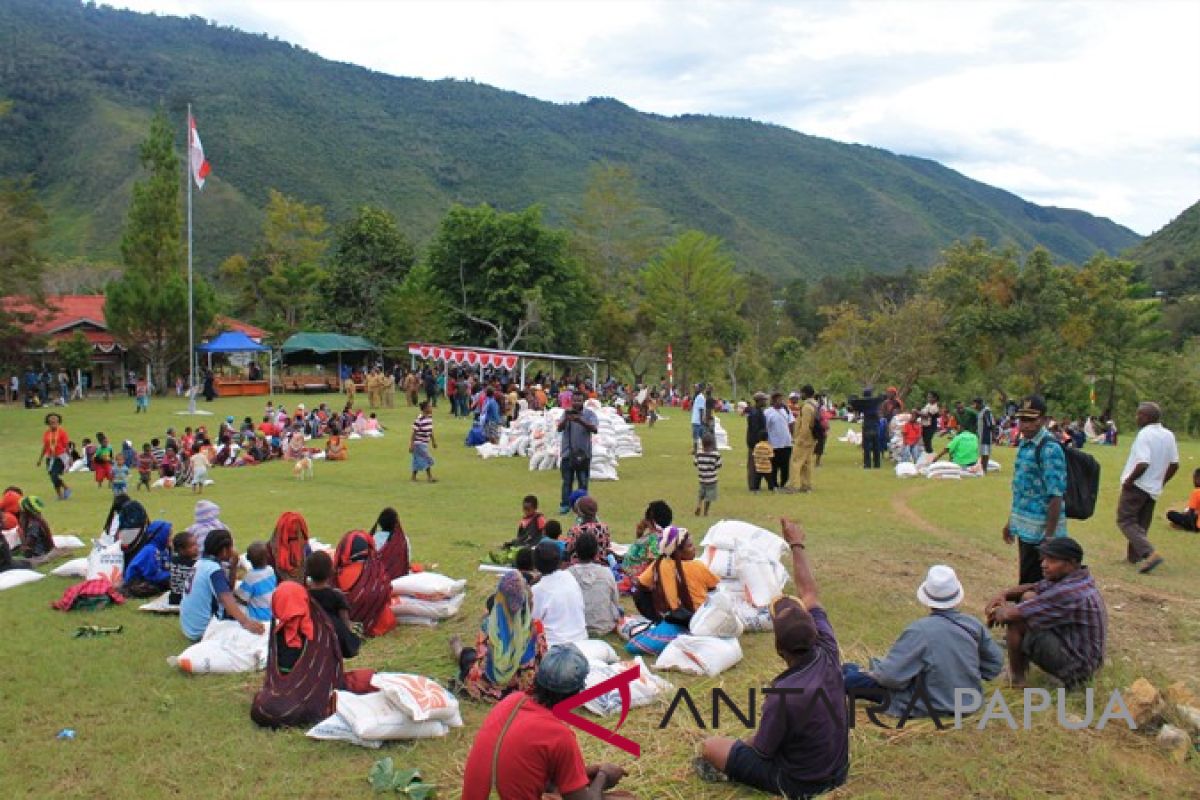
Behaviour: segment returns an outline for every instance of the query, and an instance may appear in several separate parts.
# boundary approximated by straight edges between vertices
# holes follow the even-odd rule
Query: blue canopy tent
[[[270,348],[256,342],[244,333],[240,331],[224,331],[209,341],[198,346],[197,351],[209,354],[209,366],[211,370],[211,357],[212,353],[270,352]],[[268,382],[268,392],[273,393],[273,360],[268,356],[269,377]]]

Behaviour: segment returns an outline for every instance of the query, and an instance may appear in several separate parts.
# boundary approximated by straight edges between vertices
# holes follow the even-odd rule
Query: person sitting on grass
[[[171,565],[170,541],[172,526],[170,522],[163,520],[156,520],[147,527],[147,543],[132,556],[124,570],[122,593],[136,597],[152,597],[170,589]]]
[[[197,538],[186,530],[175,535],[172,541],[173,553],[171,557],[169,568],[170,574],[168,603],[172,606],[179,606],[195,571],[195,565],[200,553]]]
[[[622,615],[616,582],[611,569],[607,564],[598,563],[599,543],[591,532],[582,532],[574,541],[574,553],[575,561],[568,570],[578,583],[583,596],[586,628],[589,635],[597,637],[603,636],[615,630]]]
[[[381,511],[370,531],[380,558],[384,564],[389,582],[411,573],[411,553],[409,540],[403,529],[396,509],[388,507]]]
[[[1028,664],[1032,662],[1071,689],[1087,682],[1103,662],[1106,648],[1107,616],[1106,607],[1093,577],[1087,567],[1082,565],[1084,549],[1071,537],[1045,539],[1040,547],[1043,580],[1010,588],[998,594],[986,605],[985,612],[989,625],[1006,625],[1011,684],[1016,688],[1025,686]]]
[[[17,526],[21,544],[21,554],[30,559],[44,559],[54,548],[52,531],[44,516],[45,504],[39,497],[32,495],[21,497],[20,510],[17,516]]]
[[[269,562],[269,551],[265,542],[256,541],[247,548],[246,554],[251,567],[237,586],[236,593],[238,599],[246,605],[248,617],[263,622],[271,622],[271,599],[278,582],[275,573]]]
[[[598,520],[598,503],[593,497],[585,495],[574,502],[573,508],[577,515],[577,522],[569,531],[564,542],[564,554],[571,563],[579,563],[580,559],[575,549],[578,537],[585,533],[590,534],[595,538],[598,548],[592,558],[595,563],[607,563],[610,555],[611,536],[607,525]]]
[[[184,635],[193,642],[200,640],[212,619],[233,619],[249,632],[260,635],[267,630],[263,623],[250,619],[237,603],[232,587],[235,581],[238,557],[231,534],[226,530],[211,532],[205,540],[204,556],[197,564],[190,583],[180,603],[180,623]]]
[[[952,462],[963,469],[969,469],[975,466],[979,460],[979,441],[977,435],[971,430],[964,429],[956,433],[943,449],[931,461],[935,463],[948,453]]]
[[[638,591],[636,581],[645,569],[659,556],[660,536],[662,531],[671,525],[673,518],[673,510],[664,500],[655,500],[649,504],[635,530],[635,540],[624,556],[622,566],[634,592]]]
[[[552,645],[581,641],[588,639],[586,627],[583,596],[578,582],[567,572],[561,569],[561,552],[556,542],[543,541],[534,550],[534,566],[542,577],[533,588],[533,617],[541,622],[546,635],[547,642]]]
[[[548,541],[551,542],[558,548],[561,558],[565,558],[565,543],[562,539],[562,527],[558,520],[548,520],[543,531],[543,537],[540,543]]]
[[[686,626],[692,614],[703,605],[710,590],[715,589],[721,580],[702,562],[695,560],[696,551],[689,532],[683,528],[672,526],[663,531],[659,546],[660,555],[639,575],[637,583],[645,592],[640,591],[633,596],[639,612],[653,623],[670,617],[673,622]]]
[[[982,681],[996,678],[1003,665],[1003,653],[980,621],[957,610],[964,598],[963,588],[952,568],[945,565],[933,565],[917,591],[917,599],[930,610],[929,614],[909,624],[883,660],[872,659],[868,670],[861,672],[857,664],[847,663],[843,665],[846,689],[886,687],[890,692],[890,701],[885,713],[895,717],[926,717],[933,713],[943,716],[953,715],[955,710],[955,691],[960,688],[971,688],[982,696]],[[932,710],[925,706],[925,698],[933,705]],[[924,698],[917,692],[923,688]]]
[[[543,625],[533,615],[531,593],[522,573],[516,569],[505,573],[499,578],[496,591],[487,601],[487,612],[483,617],[474,647],[464,647],[459,636],[450,637],[450,648],[458,668],[458,681],[467,694],[478,700],[498,701],[513,692],[524,692],[532,688],[537,667],[547,648]]]
[[[375,550],[373,538],[364,531],[358,530],[345,534],[337,546],[334,559],[336,586],[345,593],[350,606],[350,619],[362,624],[367,636],[375,637],[384,635],[396,626],[395,616],[391,609],[391,584],[387,576],[387,570]]]
[[[545,515],[538,510],[539,501],[535,495],[528,495],[523,498],[522,507],[523,516],[518,524],[515,538],[504,543],[500,551],[489,551],[489,560],[494,564],[507,565],[512,564],[516,554],[522,548],[534,548],[544,537],[544,530],[547,523]]]
[[[1193,484],[1194,488],[1190,495],[1186,508],[1181,511],[1168,510],[1166,514],[1167,521],[1175,528],[1194,533],[1200,532],[1200,467],[1193,471]]]
[[[292,580],[303,583],[305,578],[305,560],[312,551],[308,543],[309,537],[307,523],[303,516],[296,512],[283,512],[277,520],[269,548],[271,556],[271,562],[275,569],[278,581]]]
[[[541,798],[548,789],[564,800],[599,800],[625,776],[625,770],[613,764],[586,766],[574,732],[551,712],[553,707],[583,691],[589,667],[587,659],[574,647],[553,647],[538,665],[532,691],[513,692],[488,713],[474,739],[465,764],[462,791],[462,800],[485,800],[494,794],[503,798]]]
[[[326,443],[326,461],[343,461],[348,459],[348,448],[342,436],[340,427],[334,426]]]
[[[350,617],[350,606],[344,592],[331,585],[334,574],[334,566],[332,558],[325,551],[317,551],[308,556],[305,563],[305,568],[310,595],[329,617],[332,622],[343,658],[354,658],[360,650],[362,626],[353,622]]]
[[[829,791],[845,783],[849,765],[849,743],[846,713],[841,701],[845,692],[838,645],[832,626],[820,601],[817,585],[805,553],[806,533],[800,524],[782,519],[783,537],[791,549],[794,575],[799,597],[782,596],[771,603],[775,650],[788,667],[772,681],[772,688],[787,691],[767,695],[756,732],[745,740],[714,736],[703,740],[702,754],[692,762],[695,769],[705,781],[731,780],[776,795],[807,798]],[[801,694],[806,700],[788,698],[788,694]],[[832,702],[828,706],[819,700],[822,694]]]

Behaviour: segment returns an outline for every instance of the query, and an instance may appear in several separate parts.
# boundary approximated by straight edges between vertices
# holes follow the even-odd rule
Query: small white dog
[[[313,460],[307,455],[296,461],[293,467],[293,473],[298,480],[314,479]]]

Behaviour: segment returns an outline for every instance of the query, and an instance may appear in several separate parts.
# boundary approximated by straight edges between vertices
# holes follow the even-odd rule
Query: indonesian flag
[[[192,174],[198,189],[203,189],[206,177],[211,173],[211,167],[205,158],[200,138],[197,131],[194,117],[189,117],[189,163]]]

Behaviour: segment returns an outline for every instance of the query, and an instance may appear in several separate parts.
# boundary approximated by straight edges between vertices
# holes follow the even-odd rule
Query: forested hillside
[[[0,97],[12,105],[0,126],[0,177],[34,175],[34,187],[51,217],[47,249],[56,256],[113,261],[137,168],[137,148],[157,107],[164,107],[176,123],[182,153],[185,103],[192,102],[215,174],[195,208],[199,267],[210,275],[229,254],[248,251],[259,233],[270,189],[323,207],[335,223],[365,202],[391,210],[414,242],[425,243],[450,205],[487,203],[506,211],[541,203],[549,224],[562,224],[579,209],[590,167],[601,161],[629,166],[649,207],[660,209],[672,230],[701,229],[727,241],[740,268],[762,271],[779,281],[856,270],[891,272],[929,266],[950,242],[978,235],[996,245],[1044,246],[1057,257],[1080,263],[1099,250],[1114,254],[1138,242],[1134,232],[1080,211],[1041,207],[926,160],[900,156],[874,148],[843,144],[748,120],[693,116],[669,118],[638,112],[613,99],[597,99],[565,106],[474,83],[397,78],[326,60],[286,43],[190,19],[143,15],[64,0],[6,0],[0,7]]]

